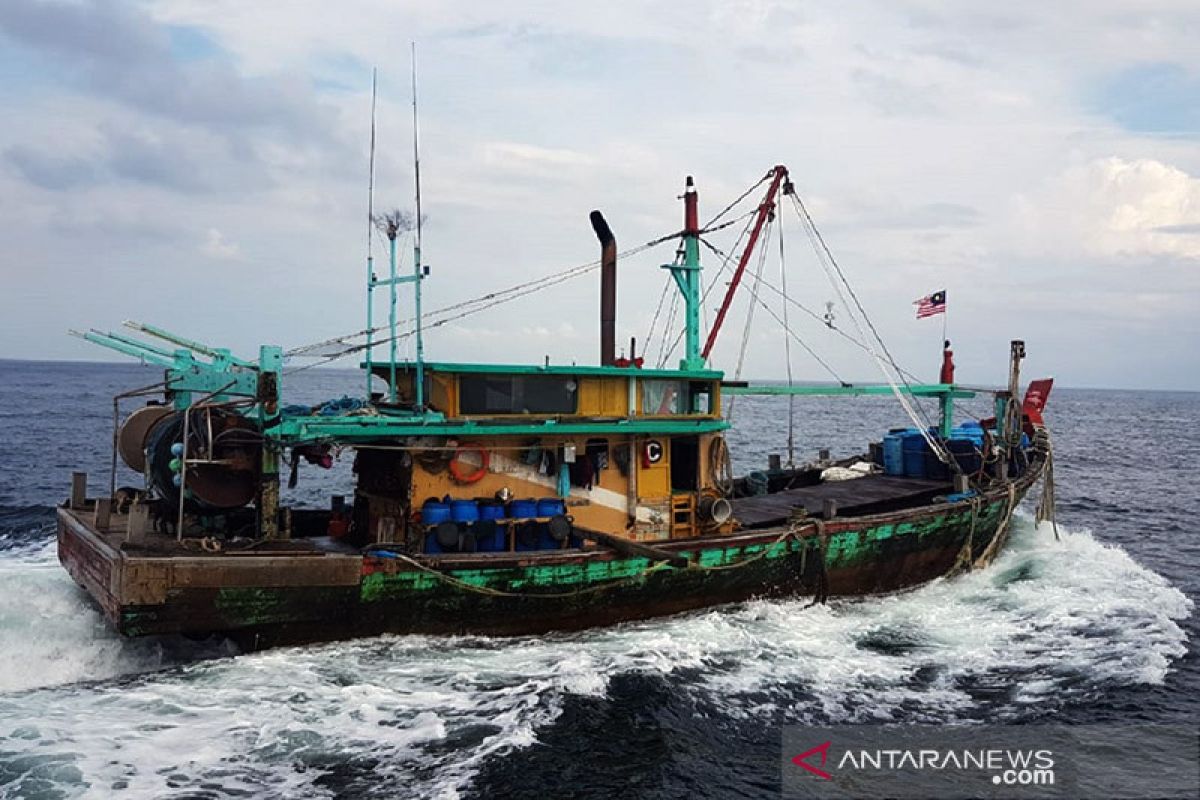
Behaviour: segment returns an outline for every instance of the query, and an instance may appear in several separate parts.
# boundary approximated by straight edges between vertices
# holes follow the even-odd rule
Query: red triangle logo
[[[827,780],[831,780],[833,775],[809,763],[807,759],[817,754],[820,754],[820,766],[824,767],[828,757],[828,752],[831,745],[831,741],[827,741],[796,756],[791,759],[792,763],[804,769],[817,776]]]

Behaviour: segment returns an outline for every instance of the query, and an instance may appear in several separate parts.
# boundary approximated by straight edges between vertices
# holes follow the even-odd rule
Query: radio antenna
[[[411,69],[413,124],[413,147],[415,194],[414,280],[415,329],[416,351],[415,407],[418,412],[424,411],[424,369],[421,301],[421,285],[425,272],[421,256],[422,234],[422,218],[420,172],[419,143],[416,45],[414,40],[411,44]]]
[[[376,125],[377,69],[372,69],[370,128],[367,239],[367,293],[365,358],[366,366],[366,396],[369,403],[371,395],[373,334],[373,291],[375,282],[373,264],[373,232],[374,222],[373,199],[375,175]]]

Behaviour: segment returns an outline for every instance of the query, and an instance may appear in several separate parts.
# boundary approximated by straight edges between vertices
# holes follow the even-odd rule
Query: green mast
[[[700,340],[701,265],[699,249],[698,196],[692,176],[687,176],[684,196],[685,214],[682,261],[662,266],[670,271],[685,302],[685,354],[679,365],[681,370],[702,370],[706,359],[701,355]]]

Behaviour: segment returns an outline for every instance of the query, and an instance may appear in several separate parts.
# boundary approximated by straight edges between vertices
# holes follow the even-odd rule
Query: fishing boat
[[[860,340],[889,378],[878,385],[758,385],[731,379],[709,365],[711,350],[764,229],[787,202],[811,223],[784,166],[775,166],[760,181],[763,197],[744,217],[746,236],[721,307],[705,338],[701,329],[701,245],[733,216],[700,225],[697,188],[689,176],[683,195],[683,228],[657,241],[678,244],[674,260],[664,266],[683,310],[679,364],[651,367],[633,351],[616,355],[616,240],[602,213],[590,215],[601,248],[600,270],[600,352],[598,365],[442,363],[424,357],[421,285],[430,275],[422,264],[418,226],[411,271],[398,271],[396,221],[387,224],[388,277],[378,276],[368,257],[366,342],[343,348],[362,357],[364,392],[312,407],[284,403],[289,360],[279,346],[264,346],[250,359],[149,324],[126,323],[142,335],[93,330],[78,336],[162,368],[162,381],[114,397],[113,457],[106,492],[89,497],[86,473],[73,474],[70,499],[57,511],[60,562],[120,633],[130,637],[165,634],[229,636],[246,648],[394,633],[519,635],[600,626],[758,598],[800,596],[814,601],[894,592],[988,564],[1004,544],[1014,510],[1051,464],[1050,440],[1041,415],[1051,383],[1037,380],[1020,399],[1021,341],[1011,343],[1006,387],[994,391],[994,418],[955,425],[955,402],[985,391],[948,382],[925,385],[908,380],[878,341]],[[907,420],[855,453],[800,465],[775,457],[762,469],[734,478],[726,440],[726,407],[739,395],[809,396],[895,395]],[[354,492],[312,509],[281,501],[281,483],[295,483],[301,471],[330,466],[336,454],[353,458]],[[402,286],[413,290],[412,328],[399,329],[395,297]],[[387,326],[372,324],[373,292],[387,289],[391,303]],[[117,459],[145,478],[142,487],[118,487]],[[415,358],[399,360],[395,342],[415,338]],[[520,296],[523,287],[486,296]]]

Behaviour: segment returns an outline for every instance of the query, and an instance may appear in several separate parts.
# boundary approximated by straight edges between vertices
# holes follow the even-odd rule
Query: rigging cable
[[[788,319],[788,305],[784,302],[782,324],[785,333],[784,340],[785,359],[788,385],[790,391],[794,384],[791,357],[790,334],[791,332]],[[795,463],[794,457],[795,395],[789,391],[788,400],[788,417],[787,440],[788,466],[793,467]],[[779,260],[781,286],[785,297],[787,290],[783,222],[781,216],[778,228]]]
[[[433,311],[427,316],[439,318],[423,327],[430,329],[464,318],[580,276],[599,268],[601,262],[595,261],[494,292]],[[387,344],[394,337],[386,337],[367,344],[352,345],[336,353],[318,357],[313,363],[287,370],[284,374],[291,374],[327,364],[377,345]],[[285,355],[295,356],[329,344],[346,344],[351,340],[379,331],[383,328],[373,328],[368,331],[361,331],[288,351]],[[619,257],[633,256],[676,237],[678,234],[670,234],[620,253]],[[395,339],[402,340],[415,335],[415,328],[396,334]],[[447,316],[452,310],[460,313]]]
[[[740,380],[748,344],[754,313],[757,303],[761,302],[757,292],[757,279],[751,290],[751,301],[748,306],[741,344],[735,370],[734,381]],[[761,277],[766,258],[767,248],[764,247],[760,252],[755,274],[755,278]],[[737,395],[730,397],[726,417],[726,422],[732,422],[734,408]],[[766,238],[770,237],[770,228],[774,223],[774,217],[770,216],[767,220]]]
[[[741,242],[748,234],[753,224],[753,216],[757,213],[757,209],[737,219],[746,219],[746,223],[734,244],[729,255],[721,253],[723,260],[719,269],[714,275],[702,294],[701,301],[702,306],[727,270],[733,258],[732,253],[736,252]],[[674,352],[684,338],[685,330],[681,329],[678,333],[668,352],[667,357]],[[707,244],[701,236],[698,240]]]
[[[666,297],[667,293],[670,289],[673,282],[672,276],[668,273],[665,277],[664,285],[657,304],[655,312],[652,318],[649,330],[643,341],[643,351],[648,353],[652,342],[655,331]]]
[[[777,295],[788,305],[794,306],[819,323],[824,328],[831,330],[844,339],[870,355],[870,350],[864,343],[840,328],[826,322],[821,316],[781,290],[765,278],[759,278],[757,282]],[[701,242],[720,258],[730,259],[733,257],[703,238]],[[901,372],[914,380],[918,379],[910,372],[901,368]],[[797,337],[798,341],[816,358],[816,354]],[[839,382],[851,385],[842,381],[839,377]]]
[[[867,346],[869,351],[891,388],[898,401],[939,460],[949,465],[957,465],[944,446],[929,434],[930,420],[919,405],[923,422],[910,400],[897,384],[896,378],[903,382],[907,390],[911,388],[855,293],[798,195],[792,193],[793,204],[808,234],[818,258],[826,272],[835,291],[847,309],[861,337],[866,340],[867,336],[853,310],[847,302],[841,288],[844,285],[860,315],[882,350],[895,373],[889,372],[884,360],[872,346]],[[835,269],[841,285],[834,278],[830,265]]]
[[[705,225],[703,232],[708,232],[715,223],[731,210],[743,201],[765,182],[774,176],[774,170],[772,169],[765,174],[755,183],[751,186],[741,195],[728,205]],[[751,215],[757,212],[757,208],[749,212]]]

